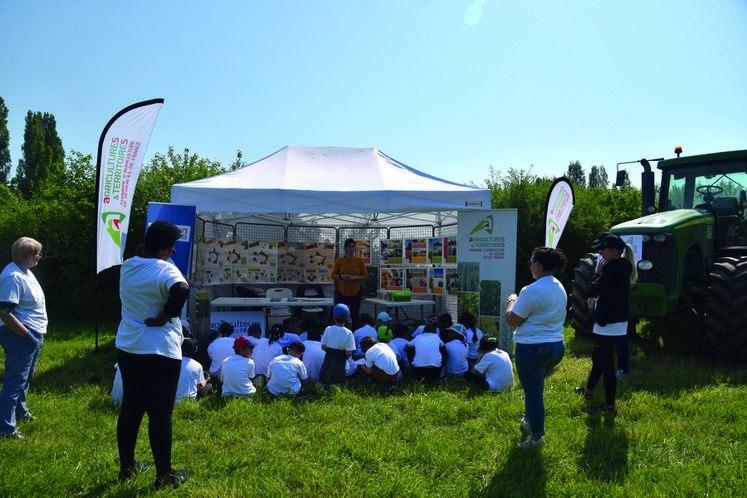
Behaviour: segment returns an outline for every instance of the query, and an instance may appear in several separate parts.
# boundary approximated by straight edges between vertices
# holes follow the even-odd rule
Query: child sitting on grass
[[[390,390],[394,388],[394,383],[401,378],[401,372],[397,355],[388,344],[377,342],[373,337],[365,337],[361,342],[361,347],[365,354],[365,362],[359,366],[369,379],[387,385]]]
[[[514,378],[511,360],[508,354],[498,348],[498,338],[486,336],[480,340],[480,350],[484,352],[469,372],[464,375],[465,379],[473,383],[477,384],[494,392],[498,392],[512,387],[514,383]]]
[[[255,377],[254,367],[254,363],[251,358],[255,345],[254,341],[249,336],[239,335],[234,342],[234,347],[235,355],[224,360],[222,368],[223,385],[222,394],[223,397],[230,397],[245,398],[254,394],[256,389],[251,380]]]
[[[301,392],[301,388],[306,386],[308,375],[306,368],[302,361],[305,348],[304,344],[300,341],[295,341],[288,346],[287,354],[278,356],[271,361],[268,367],[267,374],[267,387],[270,393],[276,396],[290,395],[295,396]]]
[[[212,389],[212,385],[206,388],[211,377],[205,377],[202,365],[193,358],[197,351],[197,344],[195,340],[190,338],[185,338],[182,343],[182,363],[176,397],[176,403],[183,399],[197,399],[209,393]]]
[[[333,317],[336,325],[330,325],[325,331],[321,340],[322,348],[325,352],[325,358],[320,371],[320,381],[326,385],[343,385],[346,380],[346,367],[347,361],[352,355],[356,348],[353,333],[344,326],[350,316],[350,312],[347,305],[340,303],[333,308]]]
[[[379,342],[389,342],[393,337],[393,332],[390,326],[391,318],[389,314],[385,312],[380,312],[377,317],[377,334]]]

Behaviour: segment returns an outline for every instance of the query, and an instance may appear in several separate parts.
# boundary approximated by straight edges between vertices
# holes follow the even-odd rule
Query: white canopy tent
[[[175,204],[195,205],[202,218],[227,223],[244,222],[304,225],[327,225],[398,226],[419,224],[444,225],[456,222],[457,210],[491,209],[491,190],[466,186],[437,178],[407,166],[372,148],[286,146],[270,156],[230,172],[212,177],[171,186],[171,202]]]

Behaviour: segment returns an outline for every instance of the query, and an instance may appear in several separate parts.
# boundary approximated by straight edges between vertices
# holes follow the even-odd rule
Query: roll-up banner
[[[189,275],[190,259],[196,210],[196,206],[180,205],[165,203],[150,202],[148,205],[147,222],[147,228],[155,221],[160,220],[169,221],[178,227],[182,234],[181,238],[177,240],[175,246],[176,252],[171,256],[171,260],[184,275]]]
[[[575,203],[575,198],[571,182],[566,177],[560,177],[553,182],[548,195],[546,203],[546,210],[545,247],[556,248]]]
[[[99,141],[97,164],[97,274],[108,268],[122,263],[129,223],[129,218],[132,200],[144,157],[156,119],[165,99],[159,98],[134,104],[118,112],[105,127]]]

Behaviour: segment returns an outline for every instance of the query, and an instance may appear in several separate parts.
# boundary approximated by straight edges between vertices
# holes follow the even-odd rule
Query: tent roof
[[[387,156],[374,148],[362,148],[287,146],[268,157],[224,174],[187,183],[173,185],[171,189],[171,203],[196,205],[197,211],[203,213],[281,213],[285,215],[292,213],[315,214],[320,215],[325,213],[366,215],[369,220],[373,213],[433,213],[463,209],[490,209],[491,191],[458,184],[440,179],[409,167]]]

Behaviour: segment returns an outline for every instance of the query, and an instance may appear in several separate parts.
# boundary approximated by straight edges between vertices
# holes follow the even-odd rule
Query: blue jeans
[[[42,334],[30,331],[28,336],[23,338],[16,334],[3,324],[0,328],[0,341],[5,353],[5,372],[2,390],[0,394],[0,434],[11,433],[15,431],[17,421],[29,415],[26,407],[27,395],[30,382],[33,378],[37,360],[44,341]]]
[[[533,436],[541,436],[545,434],[544,425],[545,413],[543,397],[544,379],[561,360],[564,355],[565,349],[564,342],[559,342],[532,344],[515,344],[515,365],[518,376],[525,394],[525,418],[531,427]]]

